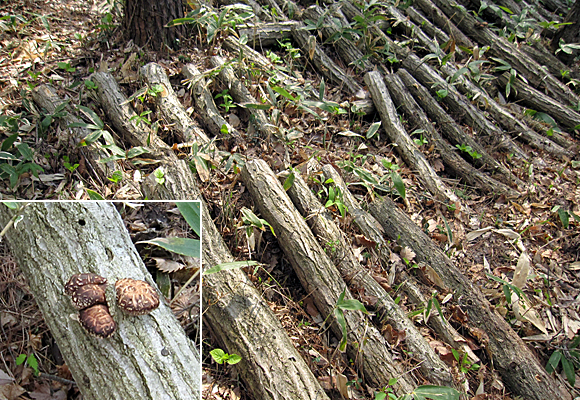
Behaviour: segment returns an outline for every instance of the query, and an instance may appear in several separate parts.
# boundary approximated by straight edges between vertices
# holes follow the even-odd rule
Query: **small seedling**
[[[59,69],[62,69],[66,71],[67,72],[74,72],[75,70],[76,69],[69,64],[71,63],[65,62],[58,62],[57,65]]]
[[[28,355],[24,354],[20,354],[17,358],[16,361],[16,365],[22,365],[25,361],[27,365],[33,369],[35,377],[39,375],[38,362],[34,354],[30,354]]]
[[[64,167],[72,173],[77,169],[79,165],[78,163],[72,164],[70,163],[70,159],[69,157],[65,155],[64,157],[63,155]]]
[[[237,364],[238,363],[242,360],[241,356],[240,356],[236,354],[230,354],[226,353],[221,349],[217,348],[212,350],[211,349],[210,353],[212,357],[218,364],[222,364],[225,362],[231,365]]]

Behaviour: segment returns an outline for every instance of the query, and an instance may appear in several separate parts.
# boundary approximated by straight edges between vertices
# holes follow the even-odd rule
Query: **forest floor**
[[[99,6],[77,0],[37,1],[0,2],[0,131],[2,135],[0,192],[3,199],[103,199],[132,200],[144,198],[140,183],[155,170],[156,163],[144,156],[116,158],[114,171],[103,180],[97,179],[77,142],[54,114],[47,113],[32,101],[31,92],[42,84],[51,83],[60,97],[93,110],[122,151],[132,150],[91,96],[90,74],[97,71],[113,73],[127,97],[141,91],[130,100],[140,119],[155,127],[158,136],[174,149],[179,158],[188,160],[201,179],[200,188],[218,228],[236,260],[257,259],[263,267],[246,271],[331,399],[341,397],[335,377],[337,371],[347,377],[348,395],[352,400],[377,398],[362,380],[361,374],[345,355],[333,356],[338,339],[321,333],[319,315],[274,236],[267,231],[254,243],[248,238],[241,208],[253,208],[253,200],[238,176],[245,160],[261,158],[277,173],[289,165],[301,171],[324,205],[329,199],[329,184],[310,168],[311,161],[335,166],[349,183],[349,190],[365,205],[386,194],[442,248],[452,261],[483,293],[545,366],[553,352],[563,349],[577,336],[580,326],[580,187],[579,130],[570,129],[566,138],[571,156],[559,156],[518,141],[524,159],[490,142],[484,148],[522,183],[516,194],[491,194],[463,182],[443,163],[433,143],[423,138],[423,128],[399,117],[407,132],[413,132],[414,143],[458,200],[449,203],[429,192],[417,171],[407,165],[382,128],[370,135],[374,123],[382,119],[375,111],[364,116],[343,104],[365,99],[345,92],[345,87],[322,79],[303,49],[288,40],[259,51],[270,60],[272,69],[290,75],[302,85],[303,93],[321,91],[327,104],[336,105],[335,112],[319,110],[313,113],[288,100],[298,92],[279,92],[269,112],[278,114],[276,125],[284,140],[260,137],[251,128],[249,111],[233,99],[227,85],[210,73],[208,47],[230,61],[239,55],[219,47],[228,30],[221,31],[209,47],[204,29],[195,30],[178,51],[156,53],[142,50],[122,38],[118,12],[106,2]],[[51,340],[14,264],[2,256],[1,281],[2,374],[0,384],[13,379],[32,398],[65,398],[53,381],[35,377],[32,369],[17,365],[11,354],[36,353],[40,372],[70,379],[65,367],[49,351]],[[185,63],[193,63],[210,78],[208,86],[223,117],[242,133],[240,141],[215,140],[223,160],[212,163],[207,175],[195,155],[209,161],[203,150],[182,143],[172,123],[161,117],[136,70],[151,60],[163,66],[184,109],[196,119],[195,98],[180,72]],[[452,317],[446,293],[435,294],[449,320],[481,360],[479,370],[463,364],[426,324],[425,308],[413,304],[391,283],[390,292],[405,312],[409,313],[425,338],[458,377],[470,398],[485,393],[488,399],[513,399],[476,337]],[[217,339],[208,333],[204,338],[203,399],[253,399],[233,366],[216,364],[208,351],[220,347]],[[352,216],[340,217],[340,198],[328,206],[363,264],[388,281],[389,275],[366,249],[365,237],[353,226]],[[519,109],[518,119],[525,122],[520,101],[505,95],[505,88],[497,84],[501,65],[482,55],[488,63],[476,72],[493,78],[486,86],[499,102]],[[528,275],[520,288],[535,306],[524,316],[518,314],[505,292],[515,295],[514,279],[524,268]],[[392,241],[391,270],[399,271],[414,263],[414,253]],[[397,331],[389,343],[400,361],[412,370],[418,364]],[[325,50],[366,90],[363,74],[341,61],[330,45]],[[264,78],[257,75],[248,88],[269,97],[262,87]],[[448,61],[459,68],[472,59],[465,52]],[[411,39],[393,25],[390,34],[399,44]],[[462,143],[457,143],[456,150],[466,161],[474,158]],[[464,122],[461,128],[477,139],[487,139]],[[436,56],[423,58],[436,69],[442,62]],[[413,50],[421,59],[430,53],[418,44]],[[580,378],[574,388],[567,386],[576,398],[580,395]],[[406,189],[403,199],[398,183],[397,175]],[[20,397],[21,393],[3,393],[9,399]],[[560,368],[557,379],[568,385]],[[425,289],[430,297],[434,286],[426,283]],[[535,37],[543,46],[548,40],[539,35]],[[578,72],[578,60],[569,69]],[[397,70],[397,62],[385,68]],[[90,112],[83,115],[95,122]]]

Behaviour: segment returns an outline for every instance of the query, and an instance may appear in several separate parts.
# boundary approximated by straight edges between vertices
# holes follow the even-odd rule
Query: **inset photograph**
[[[1,330],[0,351],[3,361],[0,371],[2,393],[19,393],[16,397],[56,399],[200,399],[200,266],[201,223],[199,202],[13,202],[0,204],[1,243],[0,248],[0,305]]]

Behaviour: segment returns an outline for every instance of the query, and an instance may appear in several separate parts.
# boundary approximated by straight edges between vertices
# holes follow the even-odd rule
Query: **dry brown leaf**
[[[443,290],[446,290],[445,284],[439,276],[437,272],[430,266],[421,262],[420,269],[422,272],[423,277],[427,282],[429,284],[434,285]]]
[[[348,381],[346,376],[340,373],[336,373],[336,381],[337,387],[342,396],[346,399],[350,399],[350,395],[348,389],[347,383]]]
[[[525,287],[528,275],[530,274],[530,258],[526,252],[521,252],[514,274],[514,277],[512,281],[513,285],[521,289]]]
[[[388,279],[382,276],[376,275],[372,275],[375,280],[388,292],[390,292],[392,289],[389,284],[389,283]]]
[[[355,239],[357,240],[357,243],[367,248],[372,249],[376,248],[377,244],[376,242],[372,240],[367,238],[363,235],[355,235]]]
[[[26,392],[26,390],[20,386],[16,384],[10,384],[6,385],[0,386],[0,398],[5,398],[8,400],[15,400],[19,398],[22,394]]]
[[[414,259],[416,255],[409,247],[405,246],[400,252],[400,256],[410,262]]]
[[[160,271],[169,273],[181,270],[181,269],[185,268],[185,265],[174,261],[162,258],[152,257],[153,260],[155,260],[157,269],[161,270]]]

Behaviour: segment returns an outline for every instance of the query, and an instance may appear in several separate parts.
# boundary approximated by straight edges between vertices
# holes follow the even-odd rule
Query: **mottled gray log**
[[[446,142],[435,128],[423,110],[417,103],[407,89],[397,74],[387,74],[384,78],[386,84],[397,108],[403,112],[412,128],[425,130],[423,134],[428,141],[428,145],[433,145],[441,157],[444,163],[450,168],[451,172],[470,185],[488,193],[501,193],[515,196],[519,193],[508,186],[488,176],[465,161],[458,153],[458,149]]]
[[[247,162],[242,170],[241,176],[263,218],[272,226],[282,250],[288,258],[306,293],[310,295],[323,318],[328,317],[333,334],[341,340],[342,334],[333,311],[341,294],[345,292],[344,299],[353,299],[352,295],[332,262],[318,243],[303,218],[298,212],[272,171],[264,161],[258,159]],[[391,378],[398,377],[394,390],[401,394],[412,390],[416,384],[409,375],[404,374],[402,367],[393,357],[389,351],[385,339],[362,313],[346,311],[344,315],[347,328],[347,353],[350,358],[361,362],[364,379],[373,387],[383,387]]]
[[[379,221],[389,238],[397,241],[400,245],[410,247],[416,254],[415,261],[427,263],[435,270],[444,283],[454,294],[452,302],[461,299],[461,307],[468,315],[469,323],[484,331],[487,336],[483,340],[488,355],[493,361],[494,367],[502,377],[503,381],[511,392],[527,399],[539,400],[563,398],[567,400],[571,398],[564,388],[547,373],[536,357],[500,314],[499,315],[486,299],[479,288],[474,285],[449,259],[435,243],[403,212],[388,198],[369,204],[369,211]]]
[[[419,7],[423,11],[424,15],[432,21],[451,37],[458,44],[472,49],[475,45],[454,23],[430,0],[416,0],[413,4]]]
[[[163,67],[155,63],[150,63],[140,68],[140,73],[143,75],[150,86],[157,85],[162,85],[164,91],[158,94],[155,99],[161,110],[161,113],[167,122],[175,125],[175,129],[179,132],[178,137],[185,142],[197,142],[200,146],[207,145],[210,141],[207,135],[187,113],[183,106],[177,97],[167,76]]]
[[[291,32],[293,27],[299,24],[297,21],[287,21],[283,22],[261,23],[250,25],[242,25],[238,26],[238,31],[240,35],[246,35],[248,39],[247,44],[254,48],[261,49],[259,48],[266,47],[275,46],[284,39],[289,38],[293,35]]]
[[[198,399],[201,382],[199,356],[195,345],[185,334],[166,302],[162,300],[159,308],[147,315],[130,317],[117,308],[113,286],[107,287],[107,299],[110,311],[119,327],[110,338],[103,339],[90,336],[74,317],[78,312],[64,293],[64,285],[73,274],[89,272],[96,273],[106,278],[110,284],[121,278],[143,279],[155,285],[133,244],[122,220],[115,207],[109,203],[64,203],[29,203],[21,213],[24,219],[7,230],[6,238],[19,267],[27,278],[31,290],[49,328],[79,388],[86,400],[117,399],[183,400]],[[2,204],[0,210],[0,223],[5,227],[15,213]]]
[[[309,31],[305,30],[303,25],[292,28],[292,33],[293,37],[304,52],[304,56],[308,61],[313,63],[321,75],[350,94],[355,94],[363,92],[362,86],[357,83],[353,77],[349,75],[330,58],[326,55],[322,49],[316,42],[316,38],[310,35]]]
[[[182,73],[189,82],[189,86],[195,105],[195,110],[206,129],[216,137],[226,136],[224,138],[227,142],[231,137],[236,143],[241,143],[243,140],[241,133],[233,127],[222,117],[217,108],[212,95],[207,88],[207,83],[203,76],[194,64],[188,64],[182,68]],[[225,135],[223,132],[223,126],[227,132]]]
[[[297,171],[295,180],[287,192],[298,210],[304,218],[321,245],[326,249],[327,253],[349,287],[351,293],[361,293],[365,296],[373,296],[378,300],[372,306],[376,314],[384,324],[389,324],[395,329],[406,332],[405,343],[410,351],[414,354],[423,377],[433,384],[453,387],[453,378],[447,366],[443,362],[416,328],[413,323],[394,301],[386,291],[358,261],[353,251],[352,245],[348,243],[343,233],[334,221],[332,215],[320,202],[308,187]],[[332,242],[332,246],[327,245]]]
[[[94,143],[86,147],[79,148],[79,151],[86,161],[91,175],[103,186],[107,179],[115,170],[115,162],[100,163],[99,160],[109,157],[108,153],[99,147],[98,143]],[[50,114],[54,114],[57,107],[61,105],[65,100],[60,98],[53,87],[48,85],[40,85],[32,91],[32,97],[35,103],[46,110]],[[90,130],[80,127],[69,128],[68,126],[73,123],[84,122],[77,117],[70,106],[66,106],[63,111],[67,111],[67,115],[61,118],[65,131],[70,133],[73,144],[71,145],[76,146],[90,134]]]
[[[411,169],[417,171],[417,177],[433,195],[442,201],[450,202],[451,204],[458,203],[462,203],[452,190],[445,185],[437,175],[424,156],[414,143],[405,130],[400,121],[393,103],[383,80],[382,74],[376,71],[366,73],[364,79],[369,89],[372,98],[381,118],[382,124],[386,134],[392,143],[396,144],[396,150]]]

